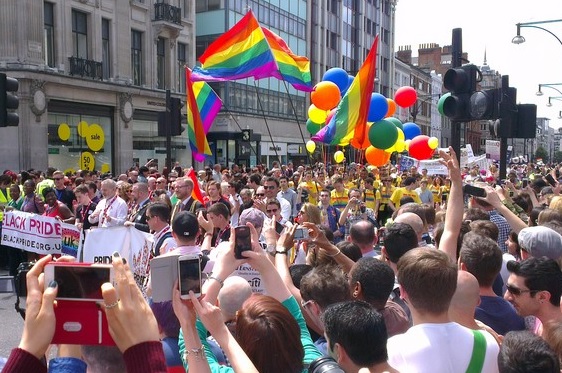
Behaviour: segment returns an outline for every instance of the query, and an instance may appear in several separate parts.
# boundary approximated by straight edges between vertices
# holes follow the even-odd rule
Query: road
[[[14,307],[16,298],[15,295],[11,294],[0,293],[0,338],[0,357],[8,357],[12,349],[18,346],[23,330],[23,320],[20,315],[16,312]]]

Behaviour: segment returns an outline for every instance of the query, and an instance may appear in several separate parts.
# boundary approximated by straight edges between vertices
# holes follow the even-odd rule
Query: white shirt
[[[94,212],[87,219],[92,223],[99,222],[99,227],[109,227],[121,225],[127,220],[128,210],[127,203],[120,197],[116,196],[109,199],[105,198],[98,203]],[[103,215],[107,215],[111,218],[109,219]]]
[[[474,343],[474,336],[471,330],[454,322],[449,323],[421,324],[412,327],[405,333],[388,338],[387,347],[390,365],[401,372],[416,373],[452,373],[465,372],[471,359]],[[487,332],[481,330],[486,339],[486,353],[482,373],[498,373],[497,358],[500,348],[493,336]]]
[[[159,251],[161,255],[165,254],[175,248],[177,245],[174,238],[171,236],[164,240],[161,246]],[[156,245],[163,235],[168,232],[171,232],[171,228],[168,224],[158,232],[155,232],[153,235],[154,241],[154,245]]]
[[[196,245],[192,246],[181,246],[177,247],[172,250],[168,251],[165,255],[177,255],[181,256],[186,255],[200,255],[202,254],[200,246]],[[210,258],[207,262],[202,272],[206,274],[211,273],[214,266],[214,260]],[[207,276],[202,276],[204,281],[207,277]]]
[[[290,221],[290,219],[292,215],[291,206],[290,202],[283,198],[278,195],[277,194],[276,198],[279,202],[281,207],[282,224],[288,221]]]
[[[239,208],[238,208],[235,213],[231,215],[230,224],[233,228],[238,226],[239,214]],[[230,204],[234,207],[236,206],[235,201],[235,197],[238,202],[238,206],[240,207],[243,203],[242,198],[237,194],[236,193],[236,197],[229,195],[229,200]]]

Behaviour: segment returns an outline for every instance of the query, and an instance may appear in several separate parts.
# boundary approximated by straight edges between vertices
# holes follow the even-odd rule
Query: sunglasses
[[[269,213],[275,213],[279,210],[277,209],[267,209],[266,212]]]
[[[519,296],[524,293],[530,293],[531,295],[535,294],[540,290],[529,290],[531,289],[523,290],[508,284],[506,284],[506,289],[514,296]]]
[[[147,214],[146,219],[147,223],[149,221],[154,217],[152,216],[148,216]]]
[[[273,190],[277,187],[272,185],[271,185],[269,186],[264,186],[264,189],[271,190]]]
[[[260,197],[262,197],[266,195],[262,193],[261,193],[256,193],[255,196]]]
[[[57,181],[62,180],[64,179],[62,178],[54,178],[53,180]]]

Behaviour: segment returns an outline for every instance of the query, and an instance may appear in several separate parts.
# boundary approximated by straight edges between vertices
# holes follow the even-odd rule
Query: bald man
[[[472,330],[484,330],[490,333],[496,340],[501,345],[501,337],[490,327],[479,321],[475,320],[474,316],[476,307],[480,304],[480,289],[478,281],[474,275],[466,271],[458,271],[457,280],[457,287],[450,304],[448,312],[449,318],[453,321]]]
[[[411,212],[404,212],[397,216],[394,222],[398,222],[410,225],[414,230],[416,234],[418,241],[418,246],[428,246],[426,242],[422,238],[422,237],[426,230],[422,219],[417,215]]]

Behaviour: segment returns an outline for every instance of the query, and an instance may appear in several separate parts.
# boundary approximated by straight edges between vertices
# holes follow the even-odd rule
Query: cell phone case
[[[107,320],[104,310],[96,302],[58,300],[55,308],[56,326],[52,344],[94,345],[102,345],[113,346],[115,343],[109,332]]]
[[[151,280],[150,280],[152,291],[152,298],[153,302],[158,302],[171,301],[172,299],[173,287],[178,278],[178,261],[179,255],[165,255],[154,258],[150,262]]]

